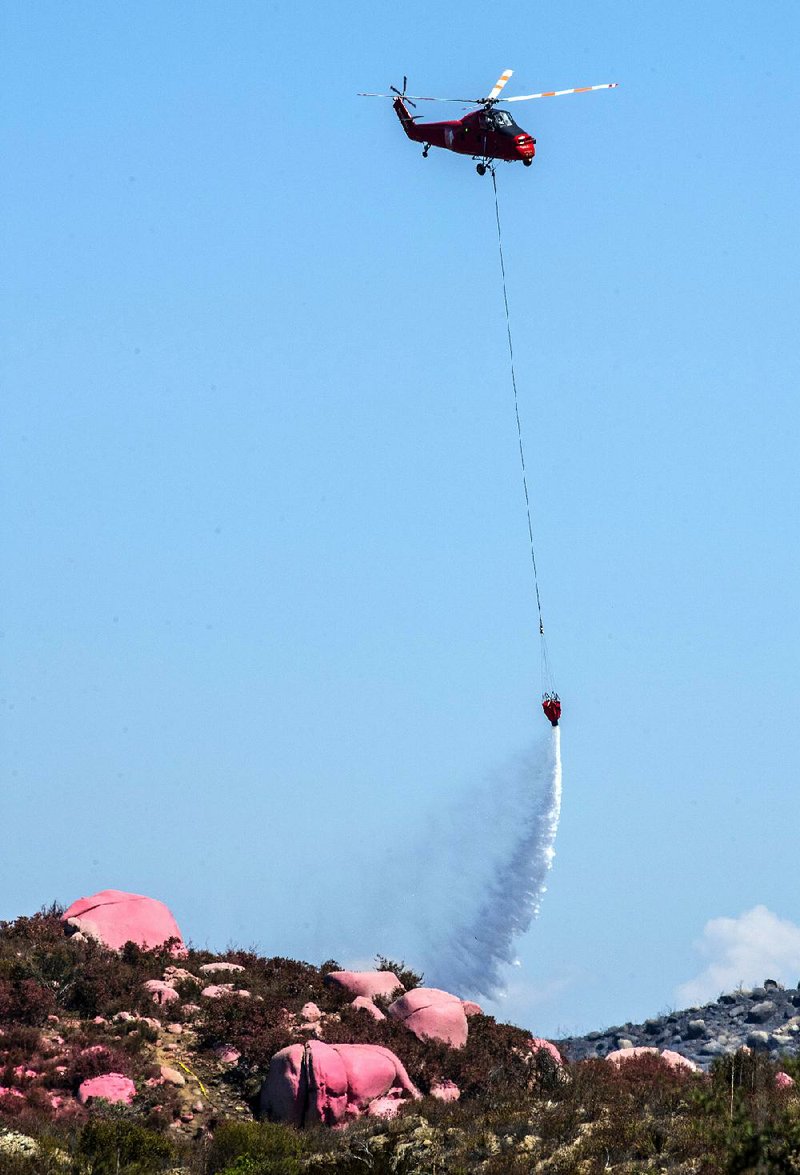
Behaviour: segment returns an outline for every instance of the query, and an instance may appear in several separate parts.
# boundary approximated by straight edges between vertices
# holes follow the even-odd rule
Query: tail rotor
[[[406,96],[407,85],[407,76],[404,75],[403,80],[403,86],[402,91],[390,84],[390,90],[396,95],[405,103],[406,103],[416,110],[416,103]]]

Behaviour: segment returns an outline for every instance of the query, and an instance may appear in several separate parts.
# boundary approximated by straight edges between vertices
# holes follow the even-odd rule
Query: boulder
[[[337,1127],[370,1110],[373,1103],[378,1102],[375,1112],[382,1116],[397,1111],[387,1106],[387,1100],[399,1105],[406,1097],[417,1099],[421,1096],[411,1082],[400,1060],[389,1049],[369,1044],[329,1044],[315,1040],[303,1044],[290,1045],[273,1056],[260,1096],[261,1113],[273,1120],[288,1122],[297,1126],[319,1123]]]
[[[79,1085],[78,1098],[81,1104],[86,1105],[91,1099],[98,1098],[103,1099],[109,1102],[130,1105],[135,1097],[136,1091],[134,1083],[129,1077],[116,1073],[110,1073],[85,1080]]]
[[[154,980],[146,980],[143,985],[146,991],[150,993],[153,1000],[157,1005],[164,1006],[179,1000],[178,992],[168,983],[162,980]]]
[[[104,890],[90,897],[77,899],[61,916],[65,926],[97,940],[107,947],[118,950],[130,941],[143,948],[159,947],[171,938],[177,940],[177,946],[173,947],[173,954],[185,953],[181,932],[171,912],[162,902],[148,897],[116,890]]]
[[[244,966],[235,963],[224,961],[219,961],[201,965],[199,969],[202,974],[207,975],[215,973],[219,973],[228,972],[228,973],[241,972],[245,970]]]
[[[430,1096],[442,1101],[449,1102],[460,1100],[460,1089],[455,1083],[449,1080],[442,1080],[432,1084],[430,1090]]]
[[[747,1020],[752,1023],[764,1023],[772,1018],[775,1014],[777,1010],[775,1003],[771,1000],[764,1000],[752,1005],[747,1016]]]
[[[619,1050],[615,1050],[608,1053],[605,1059],[618,1066],[624,1062],[645,1056],[655,1056],[675,1070],[683,1070],[689,1072],[699,1072],[698,1066],[692,1061],[678,1053],[668,1049],[661,1051],[653,1046],[642,1046]]]
[[[229,1044],[220,1044],[214,1048],[214,1052],[217,1058],[221,1063],[233,1065],[237,1064],[241,1055],[239,1051],[233,1046]]]
[[[455,1048],[461,1048],[466,1044],[468,1033],[467,1018],[461,998],[436,988],[415,988],[393,1002],[388,1009],[388,1014],[401,1022],[420,1039],[438,1040]]]
[[[783,1071],[778,1071],[775,1076],[775,1084],[776,1088],[787,1089],[792,1087],[795,1085],[795,1081],[790,1075]]]
[[[403,986],[395,974],[390,971],[332,971],[325,976],[324,982],[329,985],[346,991],[354,997],[363,996],[371,999],[377,996],[389,996],[398,991],[404,991]]]
[[[462,1004],[467,1017],[470,1017],[474,1015],[483,1014],[483,1010],[480,1005],[473,1001],[462,1000]]]
[[[402,1105],[402,1101],[393,1097],[388,1096],[375,1099],[369,1103],[366,1112],[368,1116],[381,1118],[387,1120],[396,1117]]]
[[[549,1054],[555,1064],[559,1067],[563,1067],[563,1059],[557,1047],[551,1041],[541,1038],[531,1038],[527,1043],[531,1052],[535,1053],[542,1050]]]
[[[366,1011],[374,1020],[386,1020],[385,1014],[374,1004],[372,1000],[364,996],[358,996],[351,1002],[351,1006],[356,1009]]]

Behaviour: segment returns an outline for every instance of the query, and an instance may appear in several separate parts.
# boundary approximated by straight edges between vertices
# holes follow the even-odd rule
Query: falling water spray
[[[505,969],[515,961],[515,941],[525,933],[540,911],[548,874],[555,855],[555,842],[561,809],[562,779],[559,727],[552,729],[550,740],[511,768],[506,779],[493,780],[492,815],[486,823],[486,812],[475,811],[477,825],[471,838],[464,844],[464,869],[469,868],[469,857],[487,849],[490,860],[479,887],[459,903],[460,909],[431,950],[427,979],[459,994],[495,997],[503,991]],[[452,878],[457,888],[466,889],[462,880]]]

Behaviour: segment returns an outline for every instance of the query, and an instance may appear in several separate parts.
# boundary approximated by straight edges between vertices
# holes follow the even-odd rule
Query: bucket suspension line
[[[503,249],[501,224],[495,168],[490,166],[494,196],[498,244],[507,332],[511,379],[526,512],[534,590],[538,619],[542,653],[542,685],[543,693],[547,699],[553,693],[547,648],[545,637],[536,559],[531,505],[528,485],[525,455],[519,408],[519,401],[515,370],[514,356]]]

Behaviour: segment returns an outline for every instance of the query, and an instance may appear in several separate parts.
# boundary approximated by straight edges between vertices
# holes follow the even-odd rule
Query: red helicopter
[[[488,96],[480,99],[446,98],[407,95],[405,77],[402,92],[392,85],[390,94],[361,93],[357,96],[392,98],[394,108],[408,137],[423,144],[422,156],[426,158],[432,145],[470,156],[476,161],[478,174],[484,175],[495,159],[509,162],[521,160],[525,166],[530,166],[534,158],[536,140],[516,124],[508,111],[495,109],[500,93],[514,72],[509,69],[502,74]],[[416,124],[418,116],[409,114],[406,103],[416,109],[415,101],[457,102],[480,107],[460,119],[447,121]],[[618,82],[510,97],[504,102],[514,102],[618,87]]]

